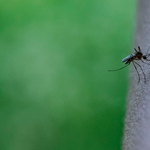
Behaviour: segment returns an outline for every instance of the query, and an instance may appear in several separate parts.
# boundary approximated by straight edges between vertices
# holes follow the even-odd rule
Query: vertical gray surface
[[[150,79],[150,65],[144,64],[143,63],[138,61],[139,63],[142,67],[145,73],[147,82],[145,85],[142,72],[138,66],[137,65],[141,78],[141,80],[139,84],[137,83],[138,79],[137,75],[134,68],[132,68],[131,77],[131,81],[129,94],[125,124],[124,138],[123,145],[123,150],[150,150]],[[138,45],[139,46],[141,47],[143,53],[146,54],[148,50],[149,54],[150,52],[150,47],[149,49],[150,41],[150,0],[139,0],[138,2],[137,15],[137,23],[135,37],[135,42],[134,46],[136,49]]]

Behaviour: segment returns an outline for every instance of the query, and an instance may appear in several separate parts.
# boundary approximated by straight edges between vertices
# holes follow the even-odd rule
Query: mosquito
[[[146,64],[148,63],[146,63],[141,59],[147,60],[145,61],[150,61],[149,59],[146,58],[148,58],[148,54],[144,55],[143,54],[140,48],[140,46],[138,46],[138,50],[135,48],[134,47],[135,53],[128,56],[123,59],[122,62],[125,62],[125,66],[121,68],[114,70],[107,70],[110,71],[117,71],[122,69],[130,65],[131,61],[132,62],[137,73],[139,78],[138,83],[140,82],[140,76],[138,71],[136,65],[139,66],[142,71],[142,72],[144,76],[144,81],[146,84],[146,77],[144,72],[141,66],[136,62],[135,61],[135,60],[139,60]]]

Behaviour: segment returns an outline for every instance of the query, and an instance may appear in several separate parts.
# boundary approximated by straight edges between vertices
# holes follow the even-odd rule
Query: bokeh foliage
[[[121,149],[121,144],[123,133],[123,125],[125,114],[125,102],[127,93],[128,75],[127,69],[117,72],[108,72],[107,69],[116,69],[123,65],[121,61],[130,51],[133,40],[133,33],[134,29],[133,24],[135,20],[135,1],[128,0],[124,1],[116,0],[49,0],[21,0],[0,0],[0,99],[1,103],[0,108],[0,149],[5,150],[117,150]]]

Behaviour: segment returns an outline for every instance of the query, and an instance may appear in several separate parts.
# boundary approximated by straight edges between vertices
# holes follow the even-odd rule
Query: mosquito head
[[[143,59],[147,59],[146,55],[143,55]]]

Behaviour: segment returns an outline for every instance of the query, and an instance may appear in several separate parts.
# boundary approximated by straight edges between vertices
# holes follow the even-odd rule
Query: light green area
[[[125,102],[127,93],[128,77],[128,69],[127,68],[119,72],[109,72],[106,70],[119,68],[123,66],[121,60],[129,54],[133,40],[133,36],[135,16],[135,1],[128,0],[124,1],[116,0],[49,0],[12,0],[1,0],[0,3],[0,102],[0,149],[3,150],[117,150],[121,149],[121,144],[123,133],[123,125],[125,113]]]

